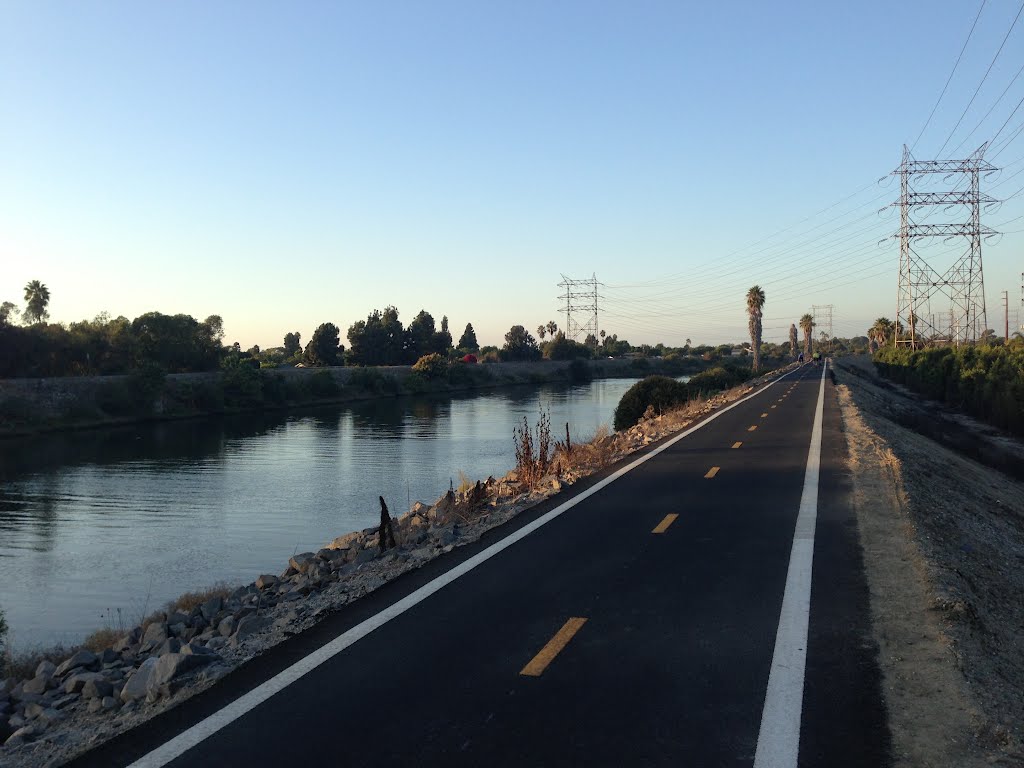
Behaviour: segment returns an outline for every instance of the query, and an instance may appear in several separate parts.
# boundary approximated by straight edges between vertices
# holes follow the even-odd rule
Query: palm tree
[[[804,314],[799,321],[799,325],[804,333],[804,351],[805,357],[809,357],[811,353],[811,336],[813,328],[815,325],[813,316],[809,314]]]
[[[755,285],[748,290],[746,295],[747,309],[749,317],[748,324],[751,339],[752,361],[752,372],[758,371],[760,362],[760,351],[762,331],[762,317],[765,300],[765,292],[760,286]]]
[[[542,342],[544,340],[547,329],[545,325],[542,324],[538,326],[537,331],[538,336]]]
[[[795,359],[797,355],[798,339],[798,332],[795,324],[792,324],[789,332],[789,338],[791,357]]]
[[[49,318],[48,313],[46,309],[50,299],[50,294],[48,288],[38,280],[32,280],[25,287],[25,300],[27,304],[24,314],[27,321],[39,323]]]
[[[885,345],[894,327],[892,321],[884,317],[879,317],[868,331],[868,335],[876,344],[879,349]]]
[[[546,328],[548,333],[553,337],[558,331],[558,327],[554,320],[547,322]]]

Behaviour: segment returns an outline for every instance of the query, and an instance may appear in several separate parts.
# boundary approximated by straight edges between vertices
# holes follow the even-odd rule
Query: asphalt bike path
[[[879,766],[888,764],[888,740],[867,616],[867,595],[842,461],[845,452],[833,388],[818,366],[805,365],[729,410],[334,655],[228,723],[196,720],[224,704],[208,691],[191,717],[174,711],[82,758],[80,765],[276,765],[308,760],[331,765],[640,765],[751,766],[762,743],[758,766],[786,763],[771,754],[761,730],[768,687],[820,391],[824,390],[814,560],[802,701],[795,705],[800,744],[792,747],[793,766]],[[177,749],[156,748],[180,732]],[[392,589],[391,601],[408,592]]]

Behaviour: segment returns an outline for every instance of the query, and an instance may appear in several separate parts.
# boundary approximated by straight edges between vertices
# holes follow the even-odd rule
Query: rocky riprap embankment
[[[448,492],[430,506],[417,502],[409,512],[392,519],[398,547],[381,552],[377,526],[340,536],[319,551],[294,555],[281,575],[264,575],[222,597],[214,597],[186,612],[176,610],[153,616],[100,654],[81,649],[57,666],[44,660],[29,680],[0,680],[0,766],[57,765],[205,689],[244,662],[402,574],[460,546],[477,540],[484,532],[604,466],[689,425],[696,418],[752,391],[746,386],[666,415],[648,417],[628,430],[574,447],[570,456],[557,455],[552,472],[528,489],[515,472],[480,483],[463,493]]]

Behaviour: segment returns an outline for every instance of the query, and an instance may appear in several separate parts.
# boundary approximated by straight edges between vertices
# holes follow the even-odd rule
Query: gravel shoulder
[[[935,406],[875,378],[863,360],[839,361],[836,376],[854,483],[854,498],[868,578],[875,637],[879,646],[896,766],[951,766],[1002,765],[1024,766],[1024,569],[1024,483],[990,466],[1021,450],[1021,445],[961,415],[936,414]],[[940,425],[934,433],[941,443],[910,427],[927,413],[934,413]],[[981,443],[990,447],[986,452],[970,448]]]

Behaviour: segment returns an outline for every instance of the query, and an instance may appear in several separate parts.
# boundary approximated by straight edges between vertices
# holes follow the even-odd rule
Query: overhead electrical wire
[[[994,102],[972,131],[968,133],[960,143],[951,152],[951,156],[955,155],[963,146],[977,131],[989,116],[1024,71],[1024,65],[1022,65],[1001,94]],[[990,144],[995,141],[996,136],[989,140]]]
[[[1024,9],[1024,3],[1023,1],[1001,44],[979,84],[967,105],[945,141],[936,154],[937,157],[941,155],[946,146],[952,138],[970,108],[985,82],[988,76],[999,57],[1007,40],[1015,27]]]
[[[951,81],[960,63],[961,59],[972,36],[975,28],[982,12],[986,4],[987,0],[982,1],[970,30],[947,80],[939,96],[919,134],[911,146],[910,151],[912,152],[917,145],[931,121],[948,88]]]

